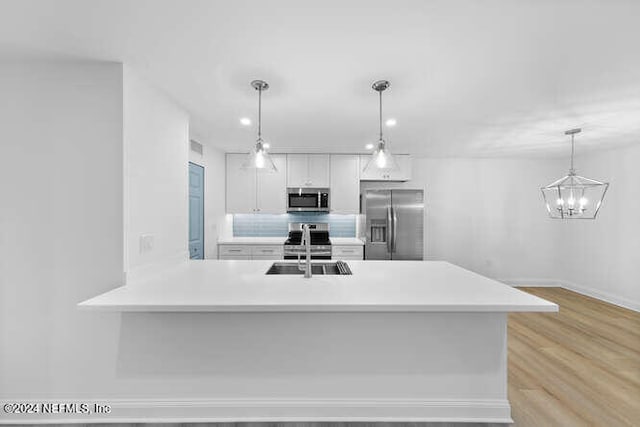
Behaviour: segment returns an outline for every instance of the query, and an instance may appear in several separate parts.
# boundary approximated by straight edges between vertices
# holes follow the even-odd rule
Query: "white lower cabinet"
[[[364,250],[362,245],[332,245],[332,259],[339,260],[363,260],[364,256]]]
[[[283,259],[283,245],[261,245],[259,246],[252,246],[252,259],[257,260],[257,259],[266,260],[278,260]]]
[[[224,260],[250,260],[252,259],[251,256],[247,255],[219,255],[219,258],[217,259]]]
[[[251,257],[251,246],[247,245],[222,244],[218,246],[218,252],[219,256],[244,256]]]
[[[283,245],[268,245],[224,244],[218,244],[218,258],[222,260],[279,260],[283,259]]]

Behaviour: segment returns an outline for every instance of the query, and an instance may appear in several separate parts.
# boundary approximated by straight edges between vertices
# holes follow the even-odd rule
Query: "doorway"
[[[190,259],[204,259],[204,168],[201,166],[189,161],[189,253]]]

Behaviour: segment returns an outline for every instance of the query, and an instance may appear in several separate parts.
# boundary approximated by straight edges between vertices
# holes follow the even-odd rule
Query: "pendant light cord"
[[[382,120],[382,91],[379,91],[379,140],[382,141],[383,139]]]
[[[259,100],[258,119],[258,139],[260,142],[261,138],[261,96],[262,90],[261,86],[258,90],[259,94]]]

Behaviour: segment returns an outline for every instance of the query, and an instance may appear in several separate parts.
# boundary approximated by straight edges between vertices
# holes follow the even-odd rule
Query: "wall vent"
[[[200,143],[194,140],[190,140],[190,145],[191,151],[195,152],[201,155],[203,155],[203,145]]]

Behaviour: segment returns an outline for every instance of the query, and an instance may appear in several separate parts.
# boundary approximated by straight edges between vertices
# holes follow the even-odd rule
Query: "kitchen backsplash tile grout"
[[[277,214],[237,214],[233,215],[233,237],[282,237],[287,236],[288,232],[288,224],[291,222],[305,222],[328,223],[330,227],[330,235],[334,237],[356,237],[356,227],[357,215],[349,215],[318,213],[305,213]]]

